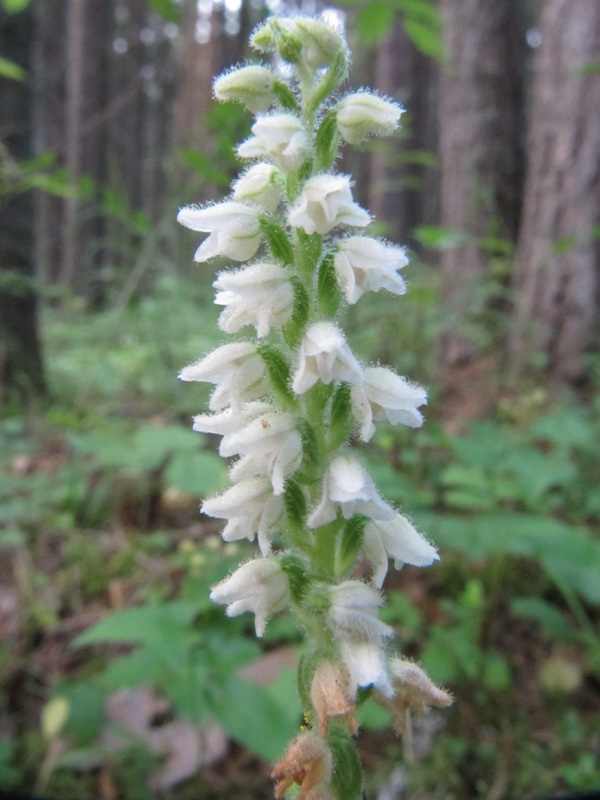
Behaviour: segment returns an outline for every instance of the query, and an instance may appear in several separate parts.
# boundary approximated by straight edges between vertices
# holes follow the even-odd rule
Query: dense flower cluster
[[[364,464],[351,447],[353,439],[369,442],[379,421],[416,427],[424,422],[419,408],[426,403],[426,391],[384,366],[362,364],[351,349],[338,320],[344,304],[356,304],[365,293],[385,290],[402,296],[406,286],[399,272],[407,263],[405,250],[368,234],[370,214],[353,200],[351,177],[334,171],[340,140],[357,145],[370,136],[392,134],[403,111],[397,103],[362,90],[335,99],[335,92],[346,76],[348,55],[342,35],[317,18],[267,20],[254,34],[252,44],[260,53],[277,55],[289,64],[292,78],[284,80],[269,66],[253,65],[232,70],[214,81],[217,99],[239,101],[256,115],[251,137],[237,147],[239,157],[251,163],[234,184],[231,196],[221,203],[181,208],[177,220],[187,228],[208,234],[195,253],[196,262],[220,257],[236,263],[220,271],[214,283],[221,330],[236,337],[182,370],[182,380],[214,383],[208,413],[195,417],[194,430],[221,435],[220,455],[231,459],[229,489],[204,501],[202,513],[224,520],[223,540],[257,539],[261,555],[245,563],[213,589],[211,599],[226,606],[229,617],[252,611],[257,635],[262,636],[270,616],[287,609],[296,615],[309,640],[299,685],[310,687],[302,698],[311,729],[300,734],[273,772],[280,796],[294,783],[300,784],[300,798],[347,797],[349,793],[334,782],[342,729],[350,741],[355,729],[359,687],[390,708],[402,730],[407,709],[451,702],[447,694],[433,685],[418,667],[395,656],[390,643],[394,631],[377,617],[389,561],[427,567],[438,557],[435,549],[406,518],[380,496]],[[369,582],[356,576],[358,558],[371,564]],[[331,725],[336,729],[336,748],[331,743]]]

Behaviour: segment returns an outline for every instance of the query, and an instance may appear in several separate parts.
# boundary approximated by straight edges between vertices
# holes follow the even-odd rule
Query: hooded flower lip
[[[266,336],[273,327],[282,327],[291,317],[293,312],[294,292],[287,273],[278,263],[260,262],[237,271],[227,271],[220,273],[213,285],[217,290],[214,304],[226,306],[219,318],[219,327],[227,333],[235,333],[247,325],[255,326],[258,338]]]
[[[370,215],[353,201],[349,176],[323,174],[310,177],[304,185],[295,205],[289,213],[288,221],[291,226],[301,228],[308,234],[326,234],[338,225],[365,227],[370,223]]]
[[[216,387],[209,402],[209,408],[214,411],[223,409],[230,404],[238,409],[242,403],[261,398],[270,390],[270,384],[266,364],[258,352],[256,345],[246,342],[233,342],[219,347],[200,360],[184,368],[179,375],[181,380],[215,383]]]
[[[254,204],[271,213],[276,210],[281,200],[280,192],[277,183],[277,177],[281,174],[274,165],[268,163],[260,162],[248,168],[233,184],[233,196],[235,200]]]
[[[310,143],[300,118],[292,114],[272,114],[258,117],[251,130],[254,135],[238,146],[238,155],[242,158],[269,158],[275,166],[284,172],[290,172],[299,169],[309,156],[310,150]]]
[[[293,378],[292,387],[295,394],[302,394],[307,391],[319,381],[328,384],[335,380],[341,380],[353,383],[362,380],[362,368],[352,353],[341,330],[334,324],[326,321],[313,324],[306,332],[300,348],[299,357],[299,364]]]
[[[427,403],[427,393],[423,387],[411,383],[391,370],[384,367],[365,368],[363,383],[352,387],[352,407],[360,427],[360,438],[364,441],[369,441],[375,432],[374,421],[385,420],[394,425],[402,424],[415,428],[423,424],[423,415],[416,409]]]
[[[369,520],[364,529],[364,538],[363,549],[373,566],[373,582],[377,589],[381,587],[387,573],[388,563],[388,558],[393,558],[397,569],[405,563],[421,567],[429,566],[439,558],[436,548],[427,541],[414,527],[406,517],[398,514],[391,520]]]
[[[193,431],[220,435],[226,438],[228,434],[236,433],[249,422],[259,416],[273,411],[273,405],[265,401],[254,401],[242,405],[236,409],[229,407],[215,413],[194,415],[193,422]],[[220,449],[219,454],[223,455]]]
[[[389,135],[393,133],[397,126],[404,109],[398,104],[382,98],[368,91],[361,91],[347,95],[341,100],[337,107],[336,116],[338,130],[345,141],[351,144],[359,144],[372,135]]]
[[[228,521],[222,533],[223,541],[237,541],[245,538],[252,542],[257,534],[262,556],[270,555],[272,538],[279,530],[283,523],[285,511],[283,497],[274,495],[270,481],[263,477],[252,477],[235,484],[222,493],[205,500],[201,509],[204,514]]]
[[[268,620],[271,616],[286,608],[290,598],[288,581],[276,558],[269,557],[252,560],[244,564],[226,579],[213,587],[210,598],[214,602],[227,606],[226,614],[230,617],[237,616],[247,611],[253,612],[255,616],[255,628],[257,637],[262,638]]]
[[[233,482],[252,475],[265,475],[270,479],[275,495],[282,495],[285,479],[298,469],[302,460],[302,440],[297,428],[297,421],[294,415],[276,412],[259,416],[236,433],[229,434],[222,444],[222,456],[240,455],[241,459],[232,466],[230,476]]]
[[[324,477],[322,495],[319,505],[310,513],[307,522],[309,528],[316,528],[327,524],[336,518],[338,506],[341,510],[344,518],[348,519],[355,514],[363,514],[374,519],[393,519],[396,513],[393,508],[380,497],[369,474],[356,457],[344,454],[334,457]]]
[[[398,295],[404,294],[406,290],[405,282],[397,271],[408,264],[408,259],[404,248],[387,245],[371,237],[355,236],[342,239],[334,255],[334,267],[338,283],[348,303],[355,304],[363,294],[369,291],[375,292],[384,289]]]
[[[231,70],[216,78],[213,87],[215,97],[221,101],[235,101],[243,103],[252,113],[266,112],[274,103],[274,87],[276,80],[274,73],[268,68],[258,65],[250,65]]]
[[[187,206],[180,209],[177,218],[178,222],[189,229],[210,234],[196,251],[194,258],[199,263],[217,256],[224,256],[237,261],[246,261],[255,255],[260,246],[262,238],[258,210],[241,202],[228,201],[203,207]]]
[[[379,620],[377,611],[384,601],[374,588],[356,580],[348,580],[329,588],[330,607],[327,613],[328,624],[337,640],[342,660],[355,687],[375,685],[386,695],[392,693],[387,673],[383,640],[393,636],[393,629]]]

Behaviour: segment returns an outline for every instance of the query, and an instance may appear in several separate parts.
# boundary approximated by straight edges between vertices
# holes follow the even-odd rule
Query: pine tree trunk
[[[477,353],[477,347],[464,324],[473,313],[478,313],[476,291],[485,272],[490,255],[486,248],[484,236],[515,241],[520,206],[522,162],[523,120],[522,90],[525,35],[520,3],[495,0],[441,0],[440,4],[445,24],[445,42],[449,60],[441,75],[439,98],[439,149],[441,173],[441,225],[459,231],[462,238],[457,245],[444,250],[441,255],[442,291],[445,307],[450,316],[450,332],[442,337],[439,354],[446,365],[467,362]]]
[[[516,299],[515,324],[511,347],[515,371],[520,374],[533,356],[543,356],[551,380],[561,383],[585,378],[585,356],[598,325],[600,292],[600,252],[597,227],[600,221],[600,77],[597,68],[600,51],[600,4],[595,0],[545,0],[541,9],[540,29],[542,41],[536,57],[532,92],[533,104],[523,218],[514,267],[514,283]]]
[[[435,61],[417,50],[399,23],[395,23],[378,46],[375,55],[374,86],[380,93],[397,99],[406,109],[401,119],[401,130],[397,139],[374,139],[372,146],[369,207],[374,215],[389,226],[388,236],[394,241],[414,245],[413,234],[417,226],[432,223],[437,219],[437,172],[427,166],[427,153],[433,155],[437,146],[437,135],[435,115],[438,67]]]
[[[0,51],[4,57],[21,66],[27,73],[26,83],[0,78],[0,122],[1,158],[8,174],[16,176],[14,182],[9,179],[0,196],[0,400],[13,399],[31,400],[46,393],[40,343],[37,326],[37,300],[34,282],[34,210],[33,191],[17,187],[18,163],[32,156],[32,53],[34,30],[32,9],[28,8],[21,13],[10,15],[0,9]]]

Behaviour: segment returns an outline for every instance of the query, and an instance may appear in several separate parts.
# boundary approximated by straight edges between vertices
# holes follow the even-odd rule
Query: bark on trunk
[[[600,220],[600,124],[597,116],[600,105],[600,76],[594,68],[600,52],[600,4],[595,0],[545,0],[541,9],[540,29],[542,40],[536,59],[532,91],[533,103],[523,218],[514,267],[514,284],[516,300],[515,328],[510,344],[516,374],[521,373],[532,355],[543,356],[551,379],[557,383],[585,379],[585,354],[592,343],[598,325],[600,292],[600,252],[597,227]]]
[[[476,346],[463,325],[471,313],[482,310],[474,307],[474,290],[485,272],[490,256],[483,241],[483,237],[503,238],[513,242],[516,238],[521,196],[522,146],[524,125],[522,96],[525,49],[524,21],[519,0],[441,0],[441,9],[445,23],[445,40],[449,61],[441,76],[439,115],[439,149],[441,172],[441,225],[462,232],[461,243],[441,253],[442,291],[446,311],[451,315],[450,332],[441,338],[440,355],[445,364],[466,362],[476,354]]]
[[[436,114],[438,67],[436,61],[419,53],[399,23],[395,23],[378,47],[375,56],[375,88],[383,95],[394,97],[407,109],[401,119],[401,132],[394,140],[374,139],[371,162],[369,207],[376,218],[389,225],[389,237],[394,241],[414,245],[414,229],[420,225],[433,223],[437,218],[437,171],[432,170],[428,155],[432,158],[437,146]]]
[[[10,15],[0,9],[0,49],[4,57],[20,65],[27,73],[26,84],[0,78],[0,136],[1,148],[0,157],[8,174],[13,176],[13,180],[9,180],[0,199],[0,399],[14,399],[31,400],[46,393],[37,322],[37,300],[34,279],[34,260],[33,191],[18,186],[19,162],[32,156],[32,95],[31,82],[32,68],[33,14],[30,8],[18,14]]]

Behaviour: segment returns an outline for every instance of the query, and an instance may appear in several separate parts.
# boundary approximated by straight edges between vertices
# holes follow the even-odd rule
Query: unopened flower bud
[[[301,17],[294,21],[292,32],[302,41],[304,58],[307,64],[313,69],[317,69],[329,66],[338,53],[346,49],[344,41],[340,33],[327,23],[311,17]]]
[[[399,104],[379,97],[368,92],[358,92],[346,96],[339,103],[336,114],[338,130],[345,141],[351,144],[359,144],[372,135],[389,135],[393,133],[397,126],[403,110]]]
[[[240,102],[253,113],[266,112],[272,105],[274,101],[274,94],[273,90],[276,78],[270,69],[257,65],[252,65],[236,69],[219,76],[214,83],[214,96],[221,101],[233,101]]]

